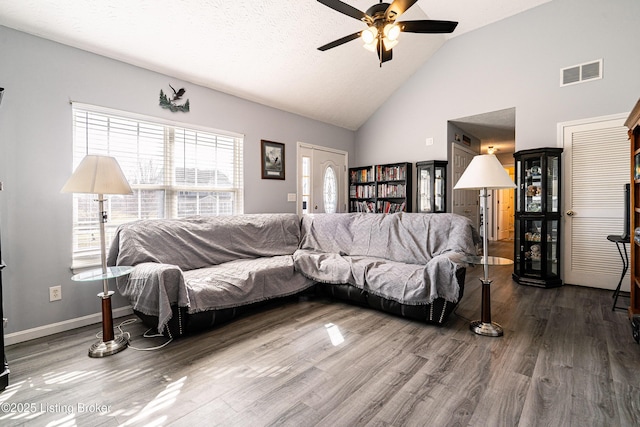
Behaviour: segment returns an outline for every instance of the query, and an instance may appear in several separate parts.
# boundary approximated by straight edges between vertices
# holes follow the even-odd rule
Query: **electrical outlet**
[[[62,299],[61,290],[61,286],[59,285],[57,286],[53,286],[49,288],[50,302],[56,301]]]

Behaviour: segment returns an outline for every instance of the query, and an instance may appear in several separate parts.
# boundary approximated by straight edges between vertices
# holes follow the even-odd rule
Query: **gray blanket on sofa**
[[[311,286],[315,283],[294,270],[292,254],[298,247],[300,232],[299,218],[294,214],[261,214],[172,220],[145,220],[128,223],[118,228],[109,251],[108,264],[136,266],[128,278],[119,279],[117,283],[120,293],[127,297],[135,310],[159,318],[159,331],[168,322],[172,315],[171,306],[187,307],[189,313],[241,306],[273,298],[294,294]]]
[[[469,219],[455,214],[426,214],[398,213],[389,215],[355,213],[351,214],[313,215],[303,217],[300,249],[294,255],[295,267],[309,278],[328,284],[349,284],[373,294],[408,305],[430,304],[436,297],[457,303],[460,289],[455,273],[457,269],[466,265],[461,259],[466,255],[475,255],[479,237]]]

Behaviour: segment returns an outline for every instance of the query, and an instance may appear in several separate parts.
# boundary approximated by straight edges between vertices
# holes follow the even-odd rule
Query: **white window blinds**
[[[109,220],[106,224],[107,246],[111,242],[115,230],[119,224],[140,219],[167,218],[179,218],[197,215],[207,216],[239,214],[243,213],[242,151],[243,139],[242,135],[203,129],[190,129],[172,124],[116,111],[73,103],[73,153],[74,169],[87,154],[109,155],[117,159],[134,192],[133,195],[108,195],[105,205]],[[98,206],[95,195],[73,194],[73,268],[99,264],[99,240]]]

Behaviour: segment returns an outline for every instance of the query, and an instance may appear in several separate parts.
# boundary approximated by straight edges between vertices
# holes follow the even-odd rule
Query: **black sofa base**
[[[438,325],[444,324],[457,305],[457,303],[453,303],[440,298],[435,299],[431,304],[423,305],[407,305],[372,294],[348,284],[317,284],[317,292],[322,295],[327,295],[339,299],[348,301],[361,306],[370,308],[403,317],[411,319]],[[456,275],[460,288],[458,302],[462,298],[464,290],[464,284],[466,273],[466,268],[461,268],[456,271]]]
[[[280,297],[238,307],[222,309],[210,310],[194,313],[188,313],[187,308],[172,305],[172,317],[164,328],[163,333],[166,337],[174,338],[185,335],[210,329],[228,322],[248,313],[255,312],[261,308],[270,305],[277,305],[281,304],[283,300],[296,300],[301,296],[314,292],[314,286],[298,294],[291,296]],[[148,315],[134,310],[134,314],[138,316],[147,327],[157,330],[158,324],[158,316]]]
[[[189,314],[186,308],[182,307],[172,306],[172,317],[163,331],[164,335],[173,338],[195,332],[206,330],[228,322],[244,314],[255,311],[261,307],[268,305],[279,304],[282,300],[297,298],[302,295],[314,294],[344,300],[362,306],[399,316],[432,324],[443,325],[458,304],[437,297],[431,304],[423,305],[407,305],[372,294],[348,284],[327,284],[319,283],[297,295],[273,299],[240,307],[206,311]],[[140,318],[147,327],[157,329],[158,317],[148,315],[134,310],[135,314]],[[456,277],[460,286],[458,301],[463,297],[466,268],[461,268],[456,271]]]

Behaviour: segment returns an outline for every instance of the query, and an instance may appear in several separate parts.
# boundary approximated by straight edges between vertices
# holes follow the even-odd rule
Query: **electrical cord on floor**
[[[456,305],[456,306],[453,311],[453,314],[457,317],[467,322],[467,323],[471,323],[471,320],[457,313],[457,308],[458,310],[459,305]]]
[[[125,336],[128,342],[130,343],[131,339],[130,333],[123,331],[122,327],[126,325],[132,324],[137,322],[137,319],[134,318],[125,320],[116,326],[114,327],[119,331],[121,335]],[[166,342],[158,346],[146,348],[142,348],[136,347],[130,344],[129,347],[135,350],[142,351],[151,351],[158,350],[163,348],[173,341],[173,337],[170,337]],[[149,338],[164,337],[164,335],[160,333],[153,334],[149,334],[153,328],[149,328],[148,330],[143,333],[143,338]],[[101,340],[103,336],[102,330],[96,334],[96,338]]]

